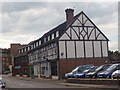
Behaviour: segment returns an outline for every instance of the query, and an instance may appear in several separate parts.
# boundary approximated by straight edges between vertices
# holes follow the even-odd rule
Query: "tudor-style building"
[[[34,76],[45,77],[59,76],[58,77],[59,79],[64,77],[64,74],[71,71],[74,68],[79,65],[88,64],[99,65],[107,63],[109,63],[108,56],[108,39],[99,29],[86,15],[82,10],[78,15],[74,16],[74,10],[72,9],[66,9],[66,21],[55,28],[46,33],[40,38],[28,44],[28,54],[29,62],[30,66],[33,66],[34,72]]]

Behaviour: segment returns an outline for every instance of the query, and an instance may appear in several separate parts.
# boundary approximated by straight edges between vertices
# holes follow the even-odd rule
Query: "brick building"
[[[22,45],[18,43],[15,43],[10,45],[11,49],[10,47],[11,52],[12,64],[12,72],[13,76],[17,74],[20,74],[21,70],[20,72],[21,69],[20,69],[23,63],[24,66],[25,65],[27,64],[23,62],[25,61],[26,63],[26,54],[22,52],[21,50],[21,48],[23,48],[27,46],[28,45]],[[19,50],[20,48],[20,52]],[[21,51],[22,53],[21,55]],[[24,57],[25,57],[25,58],[24,59]]]

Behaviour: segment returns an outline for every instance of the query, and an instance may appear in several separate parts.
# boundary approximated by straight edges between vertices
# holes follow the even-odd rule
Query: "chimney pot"
[[[65,10],[66,14],[66,20],[67,24],[70,24],[72,22],[74,15],[74,10],[70,8]]]

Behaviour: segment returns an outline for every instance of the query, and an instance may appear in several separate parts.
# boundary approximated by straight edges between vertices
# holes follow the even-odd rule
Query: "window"
[[[28,48],[28,52],[30,49],[30,45]]]
[[[17,51],[20,53],[20,50]]]
[[[26,48],[24,48],[24,52],[26,52]]]
[[[44,39],[44,44],[46,41],[46,36]]]
[[[56,32],[56,37],[59,37],[59,31]]]
[[[52,35],[52,39],[54,39],[54,32]]]
[[[41,44],[41,40],[39,40],[39,47]]]
[[[31,49],[33,49],[33,45],[31,45]]]
[[[37,41],[36,43],[36,47],[38,47],[39,43]]]
[[[48,42],[50,40],[50,36],[48,36]]]
[[[23,53],[23,49],[21,49],[22,54]]]

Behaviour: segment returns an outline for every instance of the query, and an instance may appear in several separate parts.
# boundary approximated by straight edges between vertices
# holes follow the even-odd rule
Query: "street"
[[[59,89],[65,90],[63,89],[67,90],[65,89],[74,90],[72,89],[77,90],[77,89],[82,90],[104,90],[99,88],[95,88],[84,86],[74,86],[66,85],[62,84],[65,82],[62,80],[47,80],[43,79],[37,80],[25,80],[21,79],[18,77],[14,77],[5,75],[4,77],[3,75],[3,79],[6,83],[6,89],[4,90],[21,90],[26,89],[24,90],[29,89],[30,90],[39,89],[43,89],[41,90],[45,89],[49,90],[47,89],[53,89],[51,90],[56,89],[54,90]],[[109,89],[104,89],[107,90]]]

